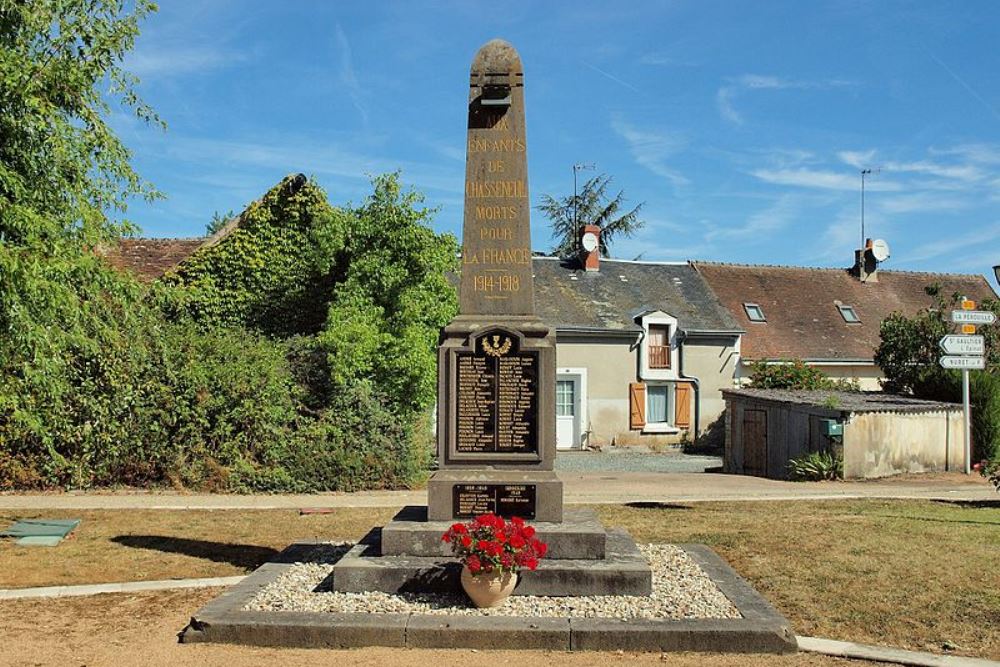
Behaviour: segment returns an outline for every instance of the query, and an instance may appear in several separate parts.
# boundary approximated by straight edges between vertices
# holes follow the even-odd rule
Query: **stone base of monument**
[[[570,508],[564,510],[562,522],[531,522],[539,538],[548,545],[547,559],[601,559],[605,557],[608,533],[592,509]],[[407,506],[381,529],[381,554],[389,556],[450,557],[452,553],[450,544],[443,542],[441,538],[451,525],[460,520],[450,519],[439,521],[428,521],[428,508],[421,506]]]
[[[570,510],[565,521],[558,524],[533,523],[541,539],[550,545],[550,551],[534,571],[522,571],[513,595],[536,596],[584,596],[607,595],[648,596],[652,589],[651,567],[628,533],[620,529],[605,530],[592,510]],[[442,550],[441,536],[452,522],[419,521],[420,508],[406,508],[391,524],[370,533],[335,564],[324,586],[334,592],[355,593],[375,591],[390,593],[438,593],[459,591],[460,565],[453,556]]]
[[[428,517],[433,521],[454,521],[453,517],[464,515],[468,516],[483,513],[488,509],[505,516],[519,516],[533,522],[559,522],[563,520],[563,484],[555,472],[539,470],[459,469],[437,470],[428,481]],[[489,505],[477,509],[477,501],[482,501],[486,495],[494,495]],[[510,506],[505,507],[505,498]],[[465,513],[461,509],[472,510]]]
[[[369,646],[427,648],[572,650],[681,652],[686,651],[741,653],[789,653],[797,651],[796,639],[787,621],[710,549],[701,545],[679,545],[739,613],[737,617],[641,618],[585,617],[575,614],[552,616],[488,615],[480,609],[468,614],[393,612],[294,611],[294,606],[262,612],[254,602],[272,586],[282,586],[287,576],[297,580],[296,569],[313,562],[313,553],[330,547],[318,542],[299,542],[197,611],[179,637],[182,643],[218,642],[244,645],[343,649]],[[337,595],[322,591],[328,584],[329,577],[313,590],[305,589],[293,595]],[[616,533],[611,532],[607,551],[615,554]]]

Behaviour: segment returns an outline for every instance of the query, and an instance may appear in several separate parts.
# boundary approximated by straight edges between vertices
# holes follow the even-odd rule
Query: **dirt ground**
[[[529,651],[479,652],[468,650],[427,650],[372,648],[349,650],[268,649],[221,645],[182,645],[176,639],[193,611],[221,592],[217,589],[183,591],[0,603],[0,667],[139,667],[148,666],[193,667],[197,666],[244,667],[273,664],[289,667],[314,667],[320,663],[342,667],[383,667],[399,665],[461,667],[488,661],[490,665],[544,664],[548,667],[592,665],[612,666],[673,665],[680,667],[806,667],[865,666],[879,663],[851,661],[804,653],[790,656],[754,656],[703,654],[578,653]]]

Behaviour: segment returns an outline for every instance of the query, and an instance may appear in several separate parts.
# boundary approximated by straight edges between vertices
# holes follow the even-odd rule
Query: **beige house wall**
[[[639,360],[637,346],[638,342],[615,336],[577,336],[563,334],[558,337],[556,354],[557,368],[587,368],[587,422],[582,429],[588,433],[585,444],[600,446],[611,444],[660,444],[678,442],[682,434],[644,434],[629,429],[629,384],[637,381]],[[702,433],[706,432],[721,415],[725,407],[720,390],[733,387],[733,376],[737,357],[734,337],[684,342],[683,349],[685,375],[698,378],[700,385],[700,425]]]
[[[880,380],[884,378],[881,369],[874,364],[839,364],[815,363],[806,361],[807,365],[812,366],[834,380],[857,380],[862,391],[881,391]],[[750,387],[750,379],[751,373],[750,362],[739,363],[736,386]]]
[[[724,338],[688,339],[683,344],[683,371],[686,376],[698,378],[700,385],[700,428],[702,433],[710,430],[715,422],[721,418],[726,406],[721,393],[721,389],[732,389],[735,385],[734,377],[738,358],[735,337]],[[721,422],[716,426],[720,431],[721,442]]]
[[[558,336],[557,341],[556,357],[557,369],[570,367],[587,368],[587,422],[582,429],[589,434],[585,442],[589,445],[607,445],[629,427],[628,396],[629,383],[636,381],[637,367],[637,354],[633,343],[620,337],[589,337],[585,339]]]
[[[961,411],[954,410],[911,414],[865,413],[852,415],[844,428],[844,478],[872,478],[907,473],[964,470],[965,458],[963,443],[964,416]]]

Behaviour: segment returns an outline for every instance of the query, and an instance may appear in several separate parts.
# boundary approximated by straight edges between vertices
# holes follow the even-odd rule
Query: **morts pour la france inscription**
[[[523,74],[519,58],[509,45],[500,44],[485,51],[483,60],[474,63],[470,76],[465,204],[460,302],[463,315],[490,314],[533,315],[532,264],[529,227],[530,208],[527,181],[525,120],[523,101]],[[506,103],[497,104],[492,91],[499,91]]]

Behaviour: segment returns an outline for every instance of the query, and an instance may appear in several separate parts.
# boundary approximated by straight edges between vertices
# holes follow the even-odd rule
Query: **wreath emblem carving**
[[[483,340],[482,344],[484,352],[490,356],[499,357],[504,355],[511,349],[512,343],[510,337],[495,334]],[[501,338],[503,341],[501,344]]]

